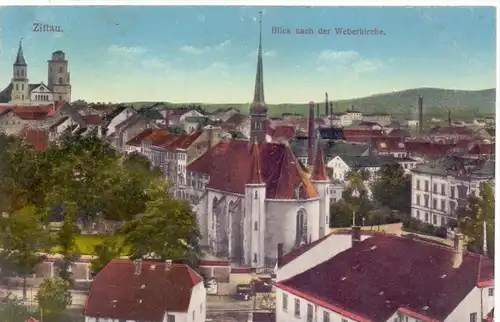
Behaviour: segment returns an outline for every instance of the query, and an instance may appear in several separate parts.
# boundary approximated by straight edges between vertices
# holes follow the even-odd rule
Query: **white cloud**
[[[262,57],[275,57],[277,54],[277,52],[273,50],[269,50],[271,51],[264,51],[262,55],[264,56]],[[250,58],[254,58],[256,57],[258,53],[258,49],[256,49],[248,55]]]
[[[377,59],[371,59],[363,57],[358,53],[354,51],[341,51],[325,50],[317,55],[317,70],[323,72],[330,72],[351,73],[356,75],[364,73],[376,71],[384,66],[383,62]]]
[[[200,74],[222,76],[220,77],[226,78],[230,77],[229,68],[227,64],[223,62],[217,61],[212,63],[207,67],[199,71]]]
[[[188,45],[185,45],[180,48],[181,51],[189,54],[198,55],[208,52],[215,51],[221,51],[227,48],[231,43],[229,40],[227,40],[223,42],[214,46],[196,47]]]
[[[111,45],[108,49],[108,53],[118,55],[133,55],[142,54],[148,52],[147,48],[141,47],[131,47],[115,45]]]

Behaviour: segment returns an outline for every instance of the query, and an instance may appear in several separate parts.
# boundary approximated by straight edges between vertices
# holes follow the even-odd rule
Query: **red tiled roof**
[[[376,234],[313,268],[290,279],[276,284],[276,286],[306,299],[359,321],[385,321],[397,311],[403,309],[441,321],[445,319],[470,292],[474,287],[491,284],[493,277],[493,262],[480,255],[464,252],[462,264],[457,268],[453,269],[453,260],[454,252],[452,248],[390,235]]]
[[[395,137],[386,137],[382,138],[380,137],[378,138],[372,138],[371,141],[372,146],[376,148],[379,152],[407,152],[406,147],[404,141],[399,138]]]
[[[38,322],[40,321],[32,317],[30,317],[25,321],[28,322]]]
[[[245,185],[249,180],[251,174],[248,170],[248,163],[250,156],[249,142],[244,140],[227,140],[219,143],[188,165],[187,170],[210,175],[209,188],[241,194],[245,194]],[[259,144],[260,154],[260,165],[262,178],[266,185],[266,197],[270,199],[296,199],[295,192],[302,185],[305,199],[317,196],[317,192],[312,185],[306,174],[301,170],[299,164],[289,146],[281,143],[264,142]]]
[[[411,154],[415,154],[427,156],[433,156],[444,155],[455,146],[452,144],[441,144],[429,142],[415,141],[406,141],[405,144],[407,152]]]
[[[141,132],[133,138],[126,143],[127,145],[136,146],[140,146],[143,140],[149,136],[153,133],[153,129],[149,128]]]
[[[390,137],[394,137],[403,138],[411,137],[410,133],[406,130],[396,128],[389,132],[388,135]]]
[[[190,147],[198,137],[200,137],[203,132],[201,131],[196,131],[191,133],[186,137],[186,138],[182,140],[182,142],[177,143],[177,141],[173,144],[179,149],[186,149]]]
[[[295,137],[295,127],[291,125],[277,125],[273,128],[271,127],[268,131],[268,133],[271,137],[276,138],[282,138],[291,139]]]
[[[311,180],[316,181],[323,181],[328,180],[328,177],[325,170],[324,158],[323,153],[323,149],[319,148],[318,147],[316,154],[315,160],[314,169],[313,173],[311,177]]]
[[[102,125],[104,122],[100,116],[98,115],[84,115],[82,117],[87,125]]]
[[[84,316],[118,319],[162,322],[165,311],[176,312],[187,312],[190,303],[192,287],[201,282],[202,278],[186,265],[173,263],[168,271],[165,262],[142,260],[140,274],[136,275],[134,261],[122,259],[114,259],[99,272],[94,279],[84,310]]]
[[[433,128],[429,131],[429,136],[438,135],[468,135],[472,136],[474,132],[470,129],[465,127],[452,127],[446,126],[448,127],[442,127],[438,126]]]
[[[31,129],[27,128],[21,131],[20,135],[28,145],[32,146],[36,151],[42,151],[46,149],[48,147],[49,143],[49,135],[47,131]]]

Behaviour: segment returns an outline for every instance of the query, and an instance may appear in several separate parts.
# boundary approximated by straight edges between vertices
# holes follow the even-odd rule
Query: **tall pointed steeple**
[[[262,48],[262,12],[259,12],[260,17],[259,18],[259,25],[260,29],[259,34],[259,43],[258,52],[257,67],[255,85],[253,105],[258,105],[265,106],[264,90],[263,77],[263,71]]]
[[[23,53],[22,46],[22,37],[19,43],[19,46],[15,63],[13,64],[16,66],[27,66]]]
[[[252,143],[255,139],[259,143],[265,142],[266,138],[267,118],[267,113],[268,109],[265,103],[264,93],[263,74],[262,44],[262,12],[259,12],[260,17],[259,24],[260,22],[259,42],[256,77],[255,81],[254,98],[250,110],[251,123],[250,134],[250,140]]]
[[[313,173],[311,177],[312,182],[313,181],[328,181],[328,177],[325,170],[324,158],[322,148],[318,145],[315,160]]]
[[[249,179],[247,183],[250,184],[262,184],[263,182],[261,173],[260,160],[260,154],[258,142],[255,138],[254,141],[252,145],[251,154],[251,174]]]

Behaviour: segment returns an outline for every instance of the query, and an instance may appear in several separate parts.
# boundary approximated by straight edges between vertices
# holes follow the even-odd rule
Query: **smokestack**
[[[419,125],[418,130],[419,128],[419,133],[422,134],[423,132],[423,97],[419,97],[418,100],[418,109]]]
[[[448,112],[448,124],[451,128],[452,121],[451,120],[451,110],[449,107]]]
[[[206,128],[207,133],[208,137],[208,149],[210,149],[213,145],[213,127],[209,125]]]
[[[356,245],[357,244],[361,241],[361,227],[359,226],[353,226],[351,232],[352,246]]]
[[[320,109],[319,102],[316,106],[316,117],[319,117],[320,115]]]
[[[278,255],[277,253],[278,259],[277,257],[278,261],[278,266],[282,265],[281,264],[281,261],[283,257],[284,251],[283,249],[284,245],[283,243],[278,243]]]
[[[325,96],[325,116],[328,116],[329,114],[329,107],[328,94],[326,91]]]
[[[308,162],[307,162],[311,169],[314,163],[314,143],[313,139],[314,133],[314,102],[310,102],[309,105],[309,109],[308,130]]]
[[[333,102],[330,102],[330,115],[333,116]]]
[[[142,262],[141,259],[135,259],[134,262],[135,269],[135,273],[134,273],[135,275],[139,275],[141,271]]]
[[[455,234],[454,245],[453,267],[454,268],[458,268],[461,264],[463,260],[464,244],[464,235],[459,232]]]

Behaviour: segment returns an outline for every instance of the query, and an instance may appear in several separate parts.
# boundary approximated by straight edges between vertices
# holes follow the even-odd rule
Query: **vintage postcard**
[[[0,306],[0,321],[243,322],[478,322],[494,320],[495,168],[497,65],[497,8],[493,6],[271,6],[93,5],[0,6]]]

